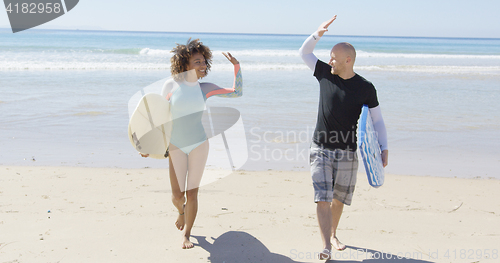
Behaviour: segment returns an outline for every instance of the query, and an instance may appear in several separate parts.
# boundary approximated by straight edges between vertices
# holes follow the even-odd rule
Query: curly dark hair
[[[193,40],[189,38],[186,45],[183,45],[176,43],[177,46],[170,51],[174,54],[170,59],[171,63],[171,72],[172,76],[178,75],[178,74],[186,71],[189,64],[189,59],[195,54],[199,53],[203,55],[205,59],[206,65],[206,72],[210,71],[212,60],[212,53],[210,49],[197,39]]]

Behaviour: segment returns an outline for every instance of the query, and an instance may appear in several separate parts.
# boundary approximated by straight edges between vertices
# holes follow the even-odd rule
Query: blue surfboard
[[[379,143],[377,134],[374,129],[372,119],[370,115],[369,109],[367,105],[363,105],[362,110],[358,124],[358,145],[363,161],[370,186],[377,188],[383,185],[384,181],[384,169],[381,155],[381,151]]]

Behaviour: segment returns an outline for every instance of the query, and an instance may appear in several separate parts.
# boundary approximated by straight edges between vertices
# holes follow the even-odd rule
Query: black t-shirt
[[[322,61],[318,60],[315,69],[314,76],[318,79],[320,86],[320,95],[316,128],[313,137],[314,142],[328,149],[333,150],[338,149],[356,151],[356,136],[357,124],[363,104],[367,104],[370,109],[379,105],[375,88],[372,83],[357,74],[352,78],[345,80],[336,75],[331,74],[331,66]]]

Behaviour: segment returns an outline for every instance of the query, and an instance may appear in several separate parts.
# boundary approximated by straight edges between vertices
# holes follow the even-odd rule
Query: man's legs
[[[337,199],[333,199],[331,206],[332,221],[331,230],[331,246],[337,250],[343,250],[347,247],[342,243],[340,242],[336,236],[336,232],[343,210],[344,204],[338,200]]]
[[[324,249],[322,253],[320,253],[320,259],[329,259],[330,255],[330,251],[332,247],[331,241],[332,231],[332,213],[330,207],[330,202],[317,202],[317,216],[321,234]]]
[[[342,213],[344,204],[336,199],[333,199],[332,203],[326,202],[317,202],[317,216],[324,248],[330,251],[333,248],[337,250],[345,250],[345,245],[340,242],[336,237],[336,232]]]
[[[338,250],[343,250],[347,247],[337,239],[336,232],[343,210],[344,204],[350,205],[355,188],[357,177],[358,164],[357,153],[351,151],[338,149],[335,151],[334,174],[333,199],[331,204],[332,222],[332,234],[331,239],[332,247]]]
[[[317,204],[317,216],[323,242],[324,250],[320,255],[320,259],[328,259],[330,250],[333,248],[337,250],[343,250],[347,247],[337,239],[336,234],[337,229],[343,210],[344,204],[350,205],[355,187],[358,164],[356,156],[356,152],[352,152],[340,150],[332,151],[320,148],[312,143],[311,150],[310,160],[313,183],[315,191],[315,201]]]
[[[328,155],[328,151],[323,149],[321,146],[311,143],[310,161],[312,178],[315,195],[314,200],[317,205],[317,214],[318,222],[323,243],[323,250],[319,256],[321,260],[325,260],[329,259],[331,255],[330,253],[332,246],[331,242],[332,230],[332,225],[333,221],[331,207],[331,201],[333,198],[333,165],[332,160]]]

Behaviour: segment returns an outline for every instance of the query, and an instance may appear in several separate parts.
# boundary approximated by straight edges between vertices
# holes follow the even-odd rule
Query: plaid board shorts
[[[353,194],[357,178],[358,162],[357,152],[338,149],[333,151],[322,147],[313,142],[310,149],[310,162],[314,191],[314,201],[317,202],[323,201],[332,203],[333,197],[346,205],[351,204]]]

